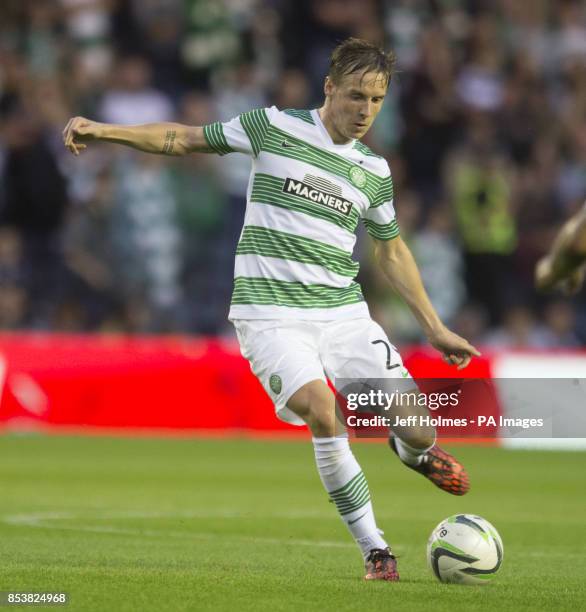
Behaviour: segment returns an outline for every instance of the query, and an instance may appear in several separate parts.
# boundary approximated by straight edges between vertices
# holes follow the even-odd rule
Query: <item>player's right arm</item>
[[[125,145],[147,153],[180,156],[195,152],[210,153],[215,152],[206,140],[203,127],[190,126],[170,122],[128,126],[115,124],[99,123],[79,116],[70,119],[63,131],[63,143],[75,155],[87,147],[87,143],[93,141],[102,141]]]

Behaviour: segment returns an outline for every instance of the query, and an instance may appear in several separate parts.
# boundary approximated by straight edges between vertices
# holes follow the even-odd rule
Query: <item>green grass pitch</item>
[[[399,558],[400,583],[364,583],[361,556],[322,489],[315,467],[311,444],[306,441],[277,441],[80,437],[0,437],[0,485],[2,493],[0,516],[0,590],[66,591],[71,596],[67,611],[296,610],[398,610],[402,611],[547,610],[580,610],[586,603],[585,453],[510,451],[496,448],[460,447],[454,451],[470,470],[472,490],[464,499],[449,496],[401,465],[384,444],[352,444],[369,482],[378,521]],[[500,574],[486,588],[439,584],[426,568],[425,551],[427,536],[441,519],[458,512],[481,514],[491,521],[503,536],[505,553]]]

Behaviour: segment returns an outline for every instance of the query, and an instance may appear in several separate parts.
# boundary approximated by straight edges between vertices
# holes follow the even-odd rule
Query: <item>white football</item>
[[[488,583],[498,571],[502,563],[504,550],[501,537],[491,523],[479,516],[467,514],[457,514],[442,521],[433,531],[428,541],[427,550],[427,556],[429,567],[441,582],[471,585],[483,585]]]

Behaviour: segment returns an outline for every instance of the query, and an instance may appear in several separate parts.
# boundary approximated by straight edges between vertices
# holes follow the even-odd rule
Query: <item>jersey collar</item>
[[[329,148],[340,151],[341,150],[349,150],[353,148],[356,142],[356,139],[351,139],[348,143],[342,144],[338,144],[334,143],[329,133],[323,123],[319,114],[318,109],[312,109],[311,114],[317,127],[321,137],[325,145]]]

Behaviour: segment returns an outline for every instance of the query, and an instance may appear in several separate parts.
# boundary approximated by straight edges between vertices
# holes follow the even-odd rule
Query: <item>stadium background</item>
[[[575,0],[533,2],[322,0],[307,2],[252,0],[213,2],[203,0],[9,0],[0,9],[0,330],[5,332],[0,352],[1,422],[17,430],[45,423],[114,426],[224,427],[283,428],[274,418],[270,404],[238,355],[233,328],[226,320],[232,284],[233,257],[243,218],[250,162],[244,155],[167,158],[97,143],[76,159],[62,146],[61,132],[69,117],[79,114],[107,122],[132,123],[172,120],[198,125],[228,119],[248,109],[274,104],[281,108],[311,108],[320,105],[328,56],[335,43],[352,34],[386,44],[397,53],[397,73],[382,111],[365,141],[391,163],[401,233],[413,250],[432,301],[445,322],[486,354],[466,375],[529,376],[533,361],[518,369],[501,369],[498,356],[520,351],[579,351],[586,341],[586,293],[572,299],[538,295],[533,288],[533,270],[564,219],[581,205],[586,193],[586,8]],[[416,321],[373,264],[370,242],[362,231],[357,244],[361,280],[373,317],[386,328],[417,376],[451,375],[431,361]],[[550,362],[549,376],[584,372],[583,361]],[[212,403],[241,406],[226,413],[199,408]],[[179,401],[160,411],[160,401],[170,390]]]
[[[308,440],[289,440],[239,351],[226,317],[232,281],[233,254],[243,218],[249,162],[244,156],[167,158],[96,143],[77,159],[62,147],[61,130],[72,115],[125,123],[172,120],[201,125],[261,106],[308,108],[319,106],[328,55],[335,43],[349,35],[383,41],[398,54],[398,69],[383,110],[365,141],[392,165],[399,225],[419,263],[429,293],[443,320],[484,351],[467,370],[467,376],[585,377],[586,293],[572,299],[535,294],[532,269],[564,220],[586,196],[586,6],[577,0],[36,0],[0,1],[0,398],[0,542],[0,590],[65,590],[71,594],[70,610],[352,610],[369,607],[436,611],[582,609],[584,600],[584,453],[460,445],[454,451],[472,473],[472,491],[463,499],[442,494],[401,466],[381,444],[352,445],[368,478],[379,520],[400,559],[402,583],[363,585],[360,556],[320,486]],[[432,528],[444,517],[461,512],[481,513],[497,526],[505,542],[505,561],[496,582],[482,592],[436,584],[425,567],[425,542]],[[362,282],[374,318],[383,324],[417,376],[448,376],[435,351],[425,346],[414,321],[373,266],[369,242],[362,233],[357,246]]]
[[[586,340],[586,299],[540,298],[532,289],[533,264],[549,245],[560,222],[581,204],[586,193],[586,100],[584,3],[572,0],[522,2],[466,0],[435,1],[253,0],[210,2],[203,0],[6,0],[0,10],[0,329],[75,332],[185,333],[234,336],[226,317],[232,281],[233,256],[243,216],[249,161],[239,154],[222,159],[198,154],[181,160],[144,155],[110,145],[94,146],[77,160],[62,147],[60,134],[69,116],[81,114],[103,121],[133,123],[170,120],[199,124],[228,119],[247,109],[274,104],[281,108],[313,108],[321,103],[323,78],[331,48],[348,34],[385,42],[398,53],[398,71],[383,110],[365,142],[391,162],[401,232],[415,253],[433,301],[444,320],[473,343],[501,348],[575,347]],[[361,237],[357,253],[362,262],[361,279],[375,318],[388,328],[398,344],[422,340],[416,325],[372,265],[368,241]]]

